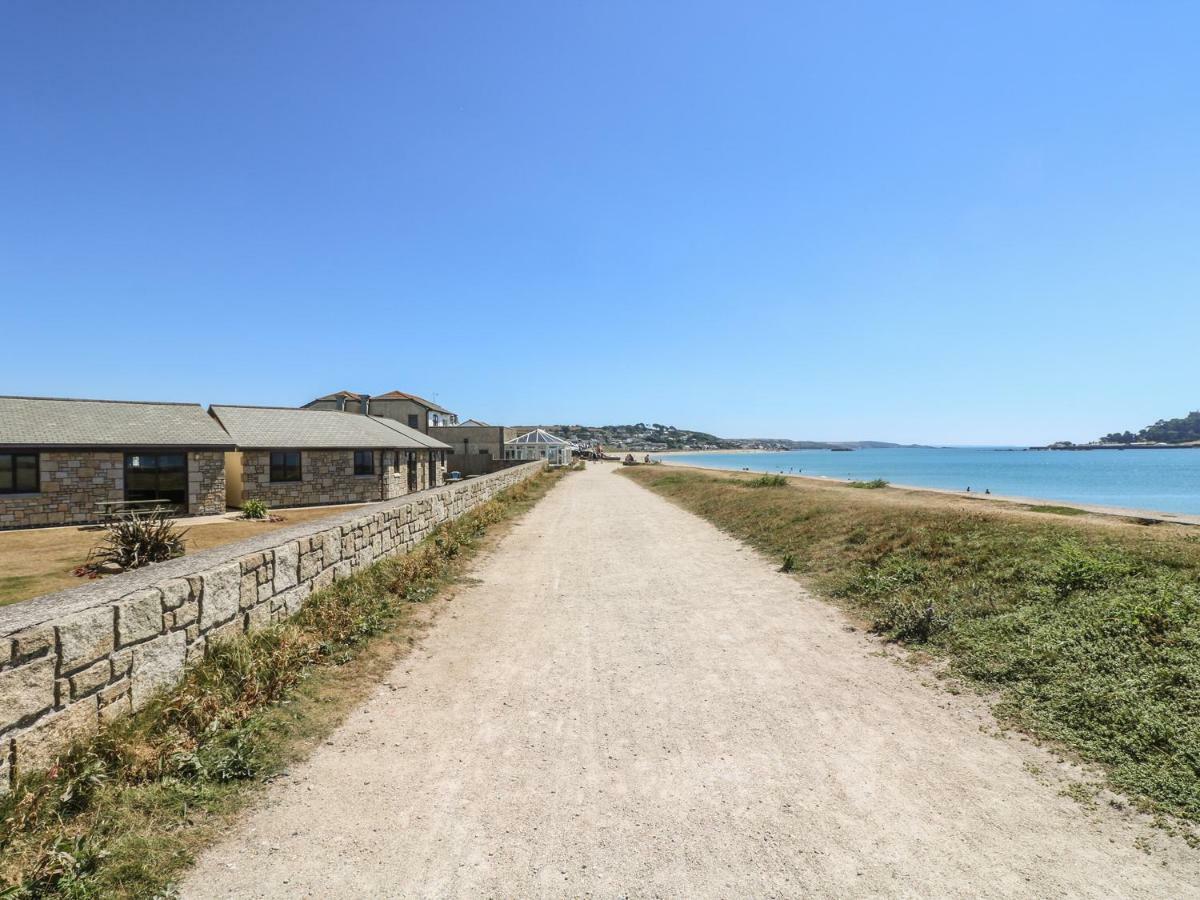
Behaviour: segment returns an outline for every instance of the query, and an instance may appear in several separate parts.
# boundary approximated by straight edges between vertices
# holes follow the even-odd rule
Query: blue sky
[[[1200,318],[1200,9],[1188,3],[371,3],[50,3],[13,0],[0,14],[0,393],[292,405],[332,390],[410,390],[490,422],[662,422],[733,435],[990,444],[1085,438],[1198,408],[1196,365]]]

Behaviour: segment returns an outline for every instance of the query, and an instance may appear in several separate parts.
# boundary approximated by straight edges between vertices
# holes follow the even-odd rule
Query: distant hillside
[[[1099,439],[1101,443],[1115,444],[1156,443],[1180,444],[1200,441],[1200,411],[1193,411],[1184,417],[1157,421],[1152,425],[1145,427],[1135,434],[1129,431],[1119,433],[1113,432]]]
[[[597,426],[575,425],[545,425],[546,430],[577,443],[597,443],[607,447],[619,447],[635,450],[734,449],[738,447],[738,443],[722,439],[711,434],[659,424],[638,423],[630,425],[609,425]]]
[[[577,443],[602,445],[606,447],[642,451],[740,449],[778,450],[883,447],[896,447],[902,445],[873,441],[826,442],[803,441],[777,438],[723,438],[707,433],[654,423],[638,423],[630,425],[587,426],[583,425],[545,425],[545,429]]]
[[[846,448],[858,449],[871,448],[890,448],[924,446],[922,445],[906,445],[888,442],[876,441],[836,441],[832,442],[818,441],[802,441],[786,439],[764,438],[747,438],[745,439],[729,439],[734,443],[744,447],[766,447],[772,449],[785,449],[790,450]]]

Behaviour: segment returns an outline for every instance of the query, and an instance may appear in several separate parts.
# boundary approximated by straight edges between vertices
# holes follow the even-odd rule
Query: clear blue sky
[[[1197,371],[1200,316],[1200,8],[1187,2],[873,3],[366,3],[101,3],[10,0],[0,13],[0,393],[293,405],[334,389],[430,394],[460,413],[498,422],[664,422],[736,436],[982,443],[1083,439],[1200,407]]]

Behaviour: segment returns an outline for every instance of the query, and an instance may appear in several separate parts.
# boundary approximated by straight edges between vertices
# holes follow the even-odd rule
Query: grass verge
[[[432,601],[454,581],[489,530],[529,508],[563,476],[562,470],[542,473],[439,528],[408,555],[387,560],[313,595],[293,619],[217,645],[174,687],[137,714],[108,726],[94,739],[68,750],[49,772],[23,779],[0,803],[0,881],[0,898],[161,897],[197,850],[220,835],[232,816],[256,794],[254,788],[302,757],[368,693],[430,619]]]
[[[943,656],[951,674],[999,693],[995,711],[1002,720],[1104,766],[1113,785],[1147,808],[1200,823],[1200,536],[1175,526],[1159,529],[1065,518],[1057,507],[1044,516],[993,509],[963,509],[952,500],[892,490],[849,490],[845,487],[792,483],[787,490],[760,491],[729,477],[681,470],[622,472],[804,575],[815,590],[867,620],[878,634]]]

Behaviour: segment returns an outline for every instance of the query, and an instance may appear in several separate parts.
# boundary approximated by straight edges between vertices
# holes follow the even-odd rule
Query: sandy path
[[[297,767],[225,842],[204,855],[183,886],[184,897],[605,896],[1083,896],[1168,897],[1194,895],[1200,874],[1194,855],[1163,838],[1152,856],[1133,847],[1148,829],[1107,809],[1089,813],[1025,769],[1039,752],[1017,741],[990,736],[971,704],[925,684],[789,578],[706,523],[616,475],[610,466],[572,475],[535,508],[476,569],[479,582],[461,593],[421,646],[305,765]]]

